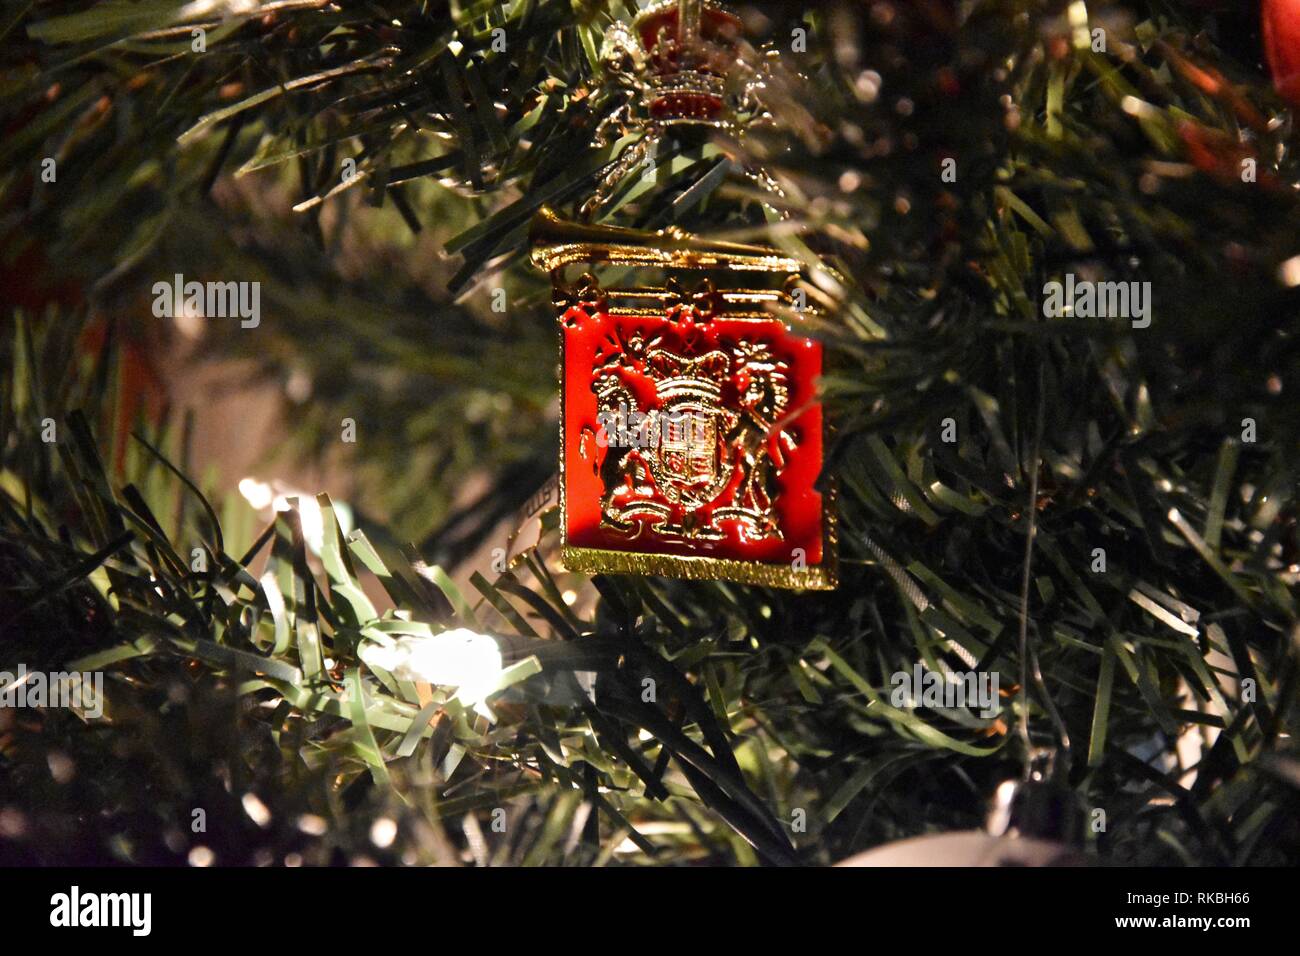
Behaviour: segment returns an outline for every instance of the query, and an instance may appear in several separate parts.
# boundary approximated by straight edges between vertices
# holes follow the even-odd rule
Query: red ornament
[[[834,527],[827,496],[816,488],[823,464],[823,420],[815,389],[822,366],[821,344],[793,332],[765,306],[792,299],[785,289],[719,289],[713,284],[744,273],[797,278],[797,264],[766,248],[703,242],[682,233],[644,233],[614,227],[570,225],[543,211],[533,226],[533,259],[554,275],[563,348],[561,504],[564,564],[572,570],[648,573],[691,578],[720,578],[772,586],[826,588],[835,586]],[[658,288],[601,288],[593,275],[586,273],[577,289],[566,292],[561,274],[565,265],[576,263],[658,266],[684,272],[684,280],[670,280]]]
[[[1266,57],[1272,74],[1276,90],[1292,107],[1300,107],[1300,0],[1264,0],[1261,12],[1262,30]]]

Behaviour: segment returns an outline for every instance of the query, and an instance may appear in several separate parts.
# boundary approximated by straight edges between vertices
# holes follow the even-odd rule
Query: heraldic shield
[[[790,306],[799,263],[765,247],[703,241],[680,232],[648,233],[614,227],[566,223],[544,209],[533,222],[533,260],[552,274],[562,345],[561,559],[569,570],[657,574],[801,588],[832,588],[836,582],[834,525],[830,491],[820,483],[823,455],[823,418],[815,390],[822,363],[821,344],[793,333],[772,306]],[[660,285],[605,287],[591,270],[601,266],[637,266],[664,276]],[[756,288],[730,289],[723,285],[741,273]],[[566,266],[588,267],[572,283],[565,281]]]

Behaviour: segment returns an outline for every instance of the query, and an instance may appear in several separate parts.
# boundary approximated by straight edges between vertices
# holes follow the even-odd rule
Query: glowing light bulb
[[[386,670],[399,679],[457,688],[459,699],[475,707],[495,690],[503,668],[500,646],[492,637],[461,628],[430,636],[401,636],[390,646],[371,644],[361,648],[360,655],[365,664]]]
[[[281,512],[291,510],[294,506],[290,499],[295,499],[304,540],[313,552],[319,554],[323,546],[324,536],[324,515],[314,495],[285,486],[280,481],[263,482],[251,477],[245,477],[238,483],[238,490],[252,508],[261,512]],[[346,535],[353,528],[353,517],[351,508],[343,502],[334,502],[333,510],[341,531]]]
[[[241,494],[254,509],[261,510],[267,508],[274,499],[274,492],[270,485],[250,477],[244,477],[239,483],[238,487]]]

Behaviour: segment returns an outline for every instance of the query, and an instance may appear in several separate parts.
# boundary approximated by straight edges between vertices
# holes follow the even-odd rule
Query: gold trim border
[[[825,561],[827,553],[823,545],[823,563],[800,570],[785,565],[698,556],[647,554],[580,547],[564,544],[561,550],[561,562],[567,571],[589,573],[609,572],[667,576],[689,580],[724,580],[737,583],[793,589],[832,590],[838,586],[837,568],[832,553],[830,562]]]

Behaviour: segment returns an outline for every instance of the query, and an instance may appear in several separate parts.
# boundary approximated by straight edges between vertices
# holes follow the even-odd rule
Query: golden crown
[[[645,105],[651,116],[665,124],[686,123],[719,124],[723,118],[727,78],[736,61],[741,20],[712,0],[666,0],[654,3],[636,16],[631,33],[623,24],[617,24],[606,33],[606,62],[619,65],[629,60],[639,72]]]

